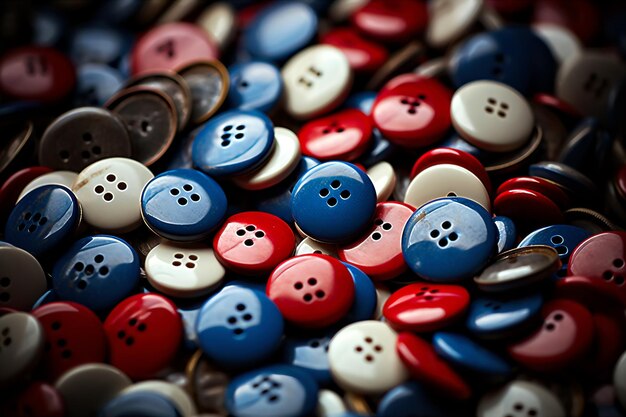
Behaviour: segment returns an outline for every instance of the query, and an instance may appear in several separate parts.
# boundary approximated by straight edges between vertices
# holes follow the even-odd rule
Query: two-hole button
[[[583,85],[583,90],[595,96],[595,98],[602,98],[610,84],[608,79],[600,76],[594,72],[591,72]]]
[[[521,417],[523,416],[534,417],[538,415],[538,411],[534,408],[528,408],[527,410],[523,404],[518,402],[513,405],[513,407],[512,414],[507,414],[503,417]]]
[[[313,66],[309,66],[305,74],[304,74],[298,79],[298,83],[306,87],[306,88],[310,88],[314,85],[314,80],[321,77],[322,76],[322,72],[317,69]]]
[[[0,335],[0,352],[1,354],[3,348],[5,348],[11,345],[12,341],[12,339],[10,335],[10,328],[8,327],[4,327]]]
[[[322,130],[323,135],[324,134],[329,134],[334,132],[337,133],[341,133],[345,131],[345,128],[339,124],[340,123],[336,121],[332,121],[327,127]]]
[[[330,184],[330,190],[325,187],[319,190],[319,196],[324,199],[327,197],[329,197],[326,202],[329,207],[333,207],[336,206],[339,200],[336,195],[338,191],[340,199],[345,200],[349,199],[351,195],[350,191],[346,189],[340,190],[341,184],[340,180],[333,180]]]
[[[0,277],[0,303],[6,303],[10,301],[11,297],[10,293],[8,292],[9,288],[11,285],[11,278],[7,276],[2,276],[4,277]]]

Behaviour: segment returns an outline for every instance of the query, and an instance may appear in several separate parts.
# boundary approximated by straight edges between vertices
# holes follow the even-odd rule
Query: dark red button
[[[558,205],[563,210],[569,208],[570,204],[569,198],[565,192],[557,185],[542,178],[536,177],[529,177],[524,176],[520,177],[514,177],[502,183],[497,189],[496,196],[507,191],[517,189],[534,191],[543,195]]]
[[[534,7],[533,23],[550,23],[565,27],[569,29],[577,35],[583,43],[587,44],[597,33],[600,26],[600,16],[597,8],[590,0],[536,0]]]
[[[387,61],[388,55],[387,49],[375,43],[360,36],[357,32],[350,28],[338,28],[332,30],[321,36],[320,43],[331,45],[337,47],[345,54],[352,69],[357,72],[371,72],[375,71],[379,68]]]
[[[568,276],[556,281],[555,288],[555,296],[558,298],[566,298],[577,302],[591,309],[596,309],[613,305],[626,305],[626,293],[615,291],[614,284],[599,277],[575,276]]]
[[[553,95],[544,93],[538,93],[533,96],[533,101],[536,103],[546,107],[556,112],[558,115],[563,116],[578,118],[582,117],[579,111],[572,106],[566,102]]]
[[[521,189],[515,189],[506,191],[498,195],[494,201],[493,210],[496,215],[506,216],[510,218],[522,229],[522,233],[544,226],[563,223],[564,219],[563,213],[555,202],[542,194],[531,190]]]
[[[620,169],[618,171],[616,175],[615,181],[617,190],[623,198],[626,198],[626,165],[622,165]]]
[[[605,308],[597,311],[592,311],[592,316],[594,327],[594,339],[587,355],[582,363],[582,367],[586,374],[592,377],[606,376],[613,368],[618,359],[626,347],[626,322],[622,308],[614,309]]]
[[[29,417],[33,416],[42,417],[62,417],[66,415],[63,399],[59,392],[53,386],[43,382],[35,381],[27,386],[13,401],[9,403],[4,415],[16,417]]]
[[[352,14],[351,19],[352,24],[360,31],[369,37],[382,41],[401,42],[417,36],[424,30],[428,21],[428,13],[426,3],[418,0],[370,0],[362,7]]]

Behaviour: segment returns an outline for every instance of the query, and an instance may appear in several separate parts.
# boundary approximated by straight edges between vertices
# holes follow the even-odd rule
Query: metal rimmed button
[[[195,124],[199,124],[208,120],[222,105],[226,99],[229,89],[230,82],[228,71],[219,61],[196,62],[178,69],[177,70],[180,75],[186,82],[189,87],[192,101],[191,122]]]

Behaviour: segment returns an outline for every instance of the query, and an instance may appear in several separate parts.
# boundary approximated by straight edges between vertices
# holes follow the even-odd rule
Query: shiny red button
[[[213,248],[218,259],[226,268],[241,274],[266,274],[270,272],[281,262],[291,256],[295,249],[295,236],[288,224],[278,217],[268,213],[260,212],[243,212],[230,217],[216,234],[213,241]]]
[[[142,36],[133,48],[131,56],[131,63],[132,73],[136,74],[145,72],[169,70],[174,71],[195,61],[210,60],[219,58],[219,49],[208,33],[197,26],[190,23],[177,22],[156,26]]]
[[[616,175],[615,182],[617,190],[623,198],[626,198],[626,165],[622,165],[620,169],[618,171]]]
[[[362,238],[348,246],[339,249],[338,254],[341,259],[359,268],[374,280],[383,280],[396,277],[406,270],[407,266],[402,253],[401,239],[403,230],[406,223],[415,210],[407,204],[389,201],[377,204],[373,224]]]
[[[376,70],[386,62],[388,57],[387,49],[373,42],[363,38],[355,30],[348,28],[338,28],[328,32],[320,37],[320,43],[331,45],[337,47],[345,54],[352,69],[358,72],[372,72]]]
[[[76,303],[68,302],[53,302],[39,307],[31,312],[39,320],[43,327],[45,336],[45,348],[44,361],[47,374],[50,380],[54,380],[71,368],[87,363],[98,362],[104,362],[106,350],[105,336],[102,324],[98,317],[88,308]]]
[[[523,189],[515,189],[506,191],[498,195],[494,201],[493,209],[496,215],[506,216],[512,219],[523,231],[527,229],[533,230],[537,228],[549,225],[559,224],[564,222],[564,216],[557,204],[543,194],[531,190]]]
[[[423,383],[431,386],[456,399],[468,399],[471,395],[471,389],[449,365],[437,355],[432,345],[415,335],[407,332],[403,332],[398,335],[396,347],[399,356],[407,368],[413,378]]]
[[[4,182],[0,188],[0,211],[0,224],[4,224],[8,216],[15,205],[20,194],[29,183],[40,176],[53,171],[51,169],[46,167],[36,166],[34,167],[24,168],[14,173]]]
[[[498,195],[507,191],[520,189],[521,190],[528,190],[540,193],[558,205],[560,209],[564,210],[570,207],[570,203],[569,198],[565,192],[559,187],[557,185],[542,178],[522,176],[511,178],[501,184],[498,188],[496,194]]]
[[[441,285],[425,283],[416,283],[405,286],[393,293],[386,302],[383,309],[383,315],[391,326],[399,330],[408,330],[420,332],[429,332],[443,328],[454,322],[461,317],[467,308],[470,300],[469,294],[465,288],[455,285]]]
[[[326,255],[314,254],[309,254],[291,258],[280,264],[272,273],[267,283],[266,292],[268,296],[277,306],[285,319],[298,325],[309,327],[323,327],[336,322],[346,314],[352,305],[354,297],[354,284],[348,269],[338,260]]]
[[[544,93],[538,93],[533,96],[533,101],[554,111],[560,116],[565,116],[569,117],[578,118],[582,117],[579,111],[572,106],[568,103],[564,101],[553,95]]]
[[[44,382],[34,381],[27,386],[17,397],[10,401],[4,412],[6,416],[19,417],[29,417],[33,416],[42,417],[62,417],[66,415],[63,399],[58,391],[52,386]]]
[[[418,0],[371,0],[351,15],[351,23],[360,31],[369,37],[382,41],[400,42],[408,40],[423,32],[428,21],[428,13],[426,3]]]
[[[67,96],[73,89],[76,81],[75,69],[70,60],[54,48],[32,46],[13,49],[7,52],[0,60],[0,93],[21,100],[51,102],[60,100]]]
[[[405,147],[416,148],[430,145],[443,137],[450,127],[451,123],[450,113],[451,91],[436,79],[427,78],[412,74],[404,74],[394,78],[387,83],[379,93],[373,105],[371,115],[374,124],[389,141]]]
[[[353,109],[347,109],[334,114],[313,120],[305,124],[298,133],[302,154],[313,157],[323,161],[330,160],[338,160],[351,161],[359,157],[368,149],[372,128],[370,118],[360,111]]]
[[[524,366],[542,372],[558,371],[574,364],[585,355],[591,345],[594,333],[593,321],[590,312],[583,306],[573,301],[560,299],[555,299],[545,304],[542,309],[543,323],[537,331],[521,341],[509,346],[508,351],[512,358]]]
[[[157,294],[137,294],[122,301],[113,309],[105,320],[104,327],[109,349],[109,362],[133,379],[140,379],[149,378],[168,365],[175,355],[179,346],[182,335],[182,323],[175,305],[169,299]]]
[[[599,277],[575,276],[568,276],[556,281],[555,288],[555,296],[558,298],[566,298],[577,302],[593,310],[605,307],[611,307],[614,305],[626,305],[625,293],[615,291],[614,284]]]

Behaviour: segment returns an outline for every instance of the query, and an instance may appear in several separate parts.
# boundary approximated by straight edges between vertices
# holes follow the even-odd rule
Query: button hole
[[[108,202],[113,200],[113,194],[109,192],[108,192],[104,194],[103,199]]]
[[[372,239],[375,240],[380,240],[382,237],[381,233],[377,232],[376,232],[372,234]]]
[[[311,294],[308,293],[303,296],[303,300],[306,302],[308,302],[312,301],[313,297]]]
[[[252,231],[256,230],[256,226],[252,225],[247,225],[245,229],[248,231]]]
[[[315,292],[316,297],[320,298],[324,298],[325,296],[325,292],[321,290],[319,290]]]
[[[431,238],[437,238],[440,234],[440,232],[439,231],[435,229],[436,230],[432,230],[430,233]]]
[[[244,245],[248,246],[252,246],[254,245],[254,241],[251,239],[247,239],[244,241]]]
[[[342,192],[341,190],[340,197],[343,199],[347,199],[349,198],[351,194],[349,190],[343,190]]]
[[[328,199],[327,204],[328,206],[333,207],[337,204],[337,202],[336,198],[332,197]]]
[[[194,193],[194,194],[191,195],[190,198],[192,201],[196,202],[200,200],[200,196],[199,195]]]
[[[442,228],[447,230],[448,229],[452,226],[451,222],[447,221],[444,221],[441,225]]]
[[[448,237],[449,240],[452,241],[456,241],[458,238],[458,234],[456,232],[452,232]]]
[[[624,260],[619,258],[617,260],[616,258],[613,262],[614,267],[618,268],[622,268],[624,265]]]
[[[303,284],[301,282],[297,282],[294,284],[294,288],[297,290],[299,290],[303,288]]]
[[[177,200],[179,205],[183,206],[187,204],[187,202],[188,202],[186,198],[182,197]]]

